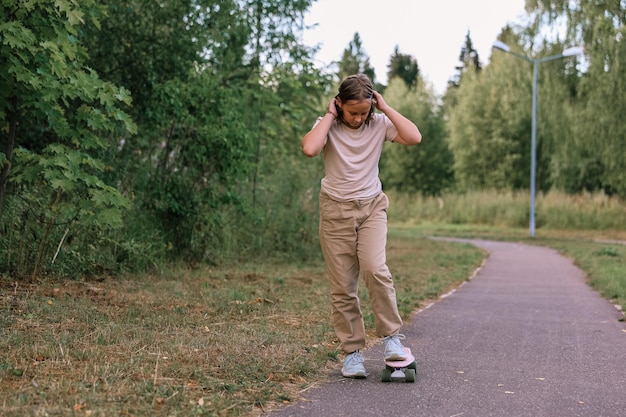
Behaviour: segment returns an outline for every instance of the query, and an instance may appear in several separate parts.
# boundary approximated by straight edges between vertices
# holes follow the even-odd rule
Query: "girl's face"
[[[353,129],[358,129],[366,120],[370,112],[372,101],[371,99],[367,99],[363,100],[349,100],[345,102],[340,102],[340,106],[343,114],[343,120],[347,126]]]

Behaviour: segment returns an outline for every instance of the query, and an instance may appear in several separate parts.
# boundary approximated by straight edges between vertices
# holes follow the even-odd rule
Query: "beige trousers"
[[[320,238],[321,248],[327,265],[330,284],[334,329],[345,353],[349,353],[365,347],[365,328],[358,295],[358,287],[359,275],[363,278],[369,294],[375,319],[375,328],[377,335],[382,337],[396,334],[402,325],[396,302],[396,296],[391,274],[386,264],[387,212],[389,201],[386,195],[382,192],[372,200],[341,202],[333,200],[324,193],[320,193]]]

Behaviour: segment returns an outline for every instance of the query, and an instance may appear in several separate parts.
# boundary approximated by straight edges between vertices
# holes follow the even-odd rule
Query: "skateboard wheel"
[[[382,372],[381,379],[382,382],[391,382],[392,378],[391,377],[392,372],[390,368],[386,367]]]
[[[415,369],[411,368],[407,368],[405,372],[405,382],[409,382],[411,383],[415,382],[416,373]]]
[[[409,364],[407,368],[409,369],[413,369],[417,374],[417,365],[415,361],[410,364]]]

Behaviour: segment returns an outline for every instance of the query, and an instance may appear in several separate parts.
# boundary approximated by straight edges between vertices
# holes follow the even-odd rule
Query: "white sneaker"
[[[356,379],[366,378],[367,374],[366,370],[364,366],[364,360],[360,352],[358,350],[354,352],[349,354],[345,358],[343,363],[342,374],[344,377],[351,378],[358,378]]]
[[[388,336],[383,339],[384,344],[385,360],[394,361],[400,361],[404,360],[408,357],[400,340],[405,338],[405,335],[397,334],[392,336]]]

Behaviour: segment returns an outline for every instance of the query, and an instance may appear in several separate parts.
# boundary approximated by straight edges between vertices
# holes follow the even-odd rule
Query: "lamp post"
[[[532,104],[531,144],[530,193],[530,222],[529,229],[530,237],[535,237],[535,207],[536,185],[536,132],[537,110],[537,91],[538,65],[541,63],[575,55],[579,55],[583,52],[583,48],[578,46],[567,48],[561,54],[553,55],[542,58],[536,59],[511,51],[510,47],[501,41],[497,41],[493,43],[493,48],[505,52],[529,62],[533,64]]]

